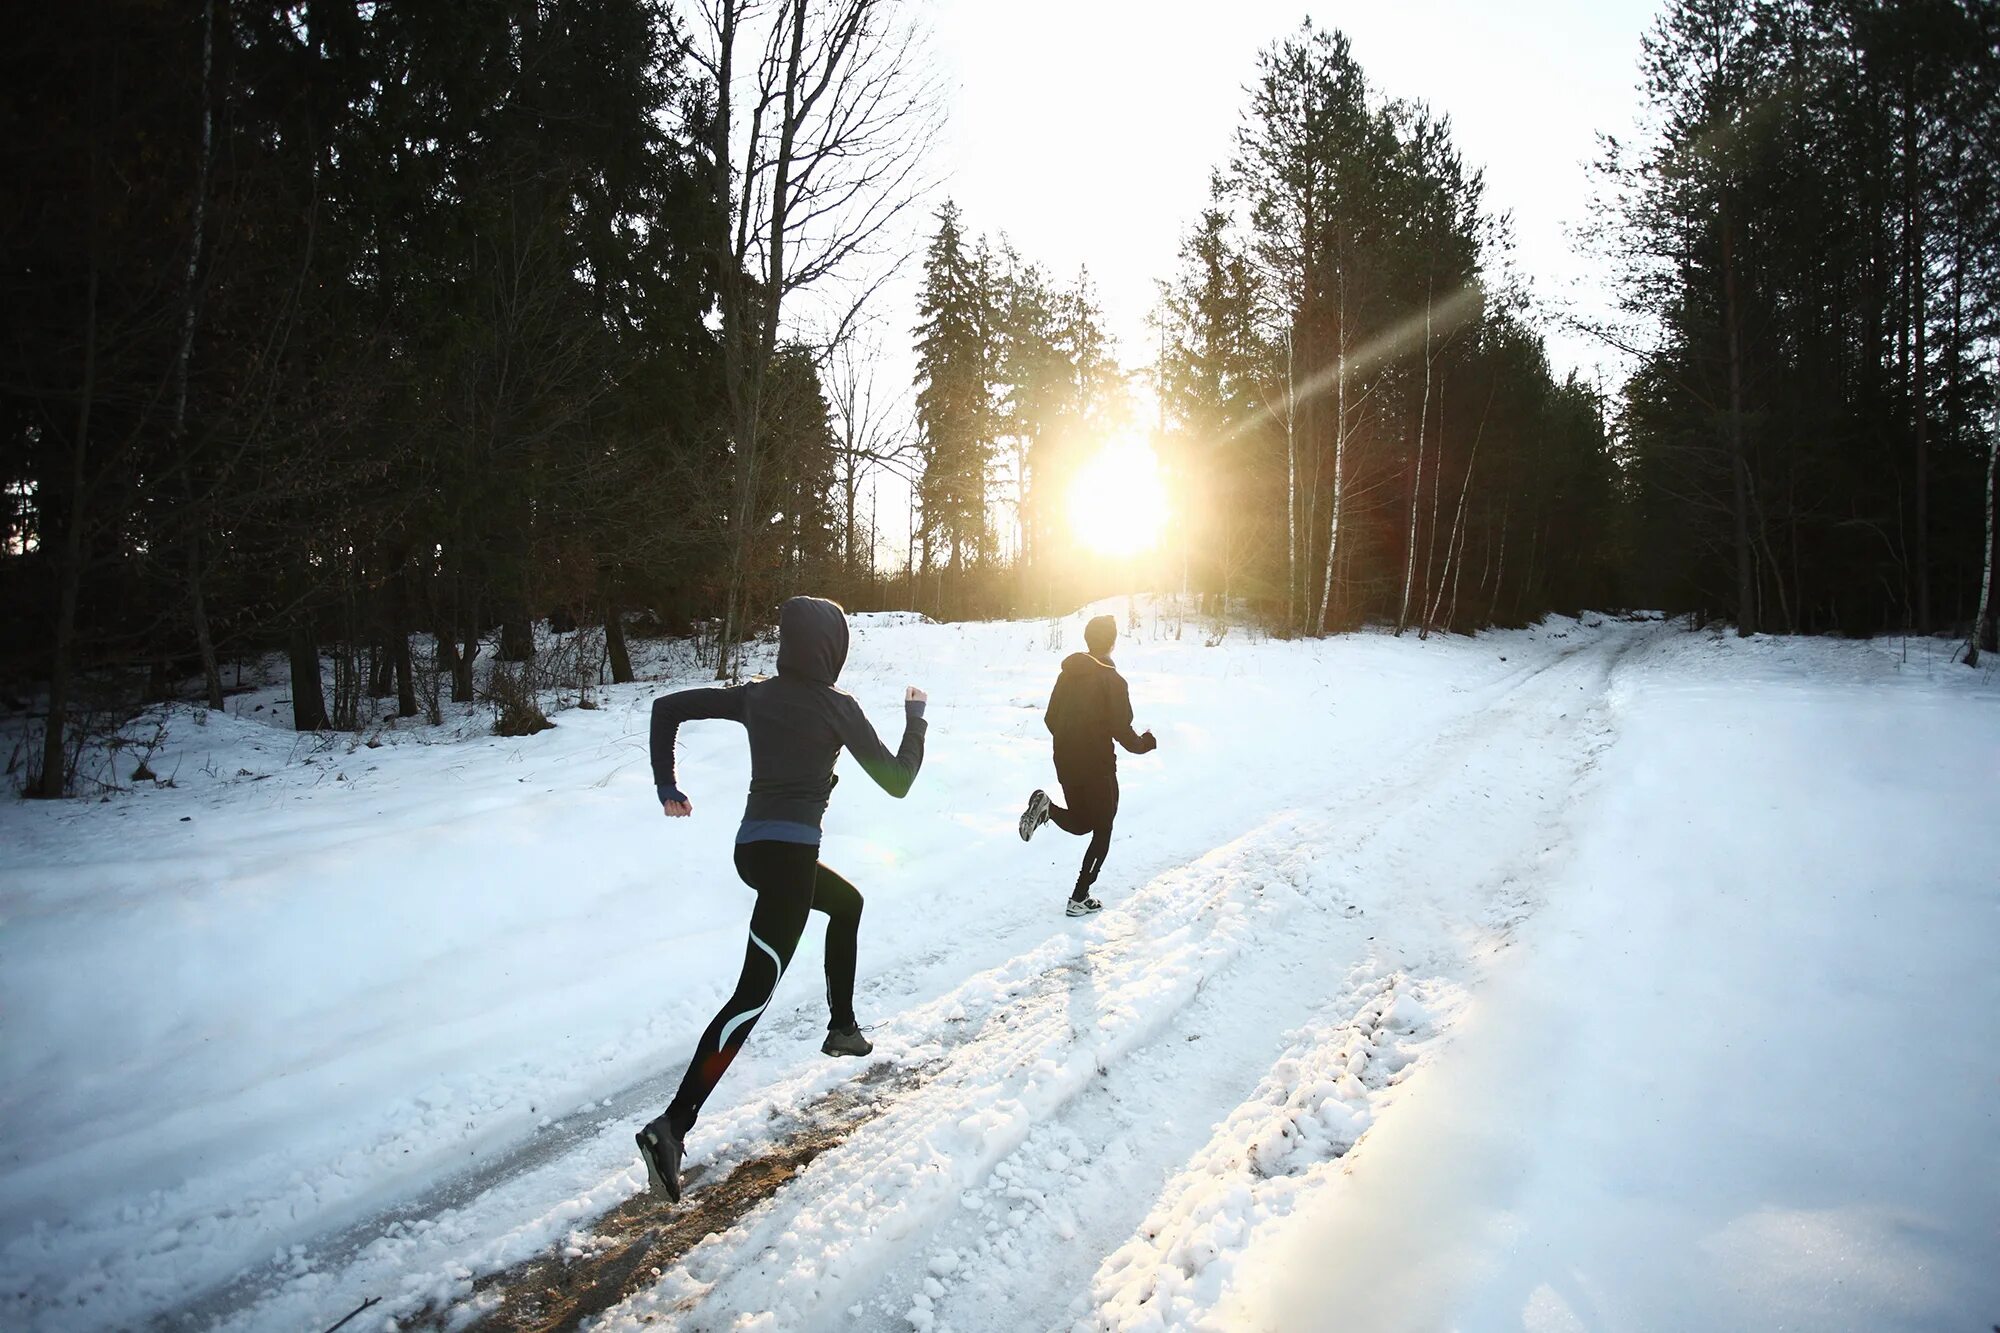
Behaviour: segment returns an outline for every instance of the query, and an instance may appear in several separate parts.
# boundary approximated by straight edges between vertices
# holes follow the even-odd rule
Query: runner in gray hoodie
[[[767,1007],[814,909],[827,914],[826,981],[831,1023],[822,1051],[830,1055],[866,1055],[873,1049],[858,1028],[852,1006],[858,927],[864,901],[852,884],[817,860],[822,820],[836,776],[833,770],[842,747],[852,753],[871,778],[896,798],[907,794],[923,761],[925,693],[911,686],[905,693],[905,730],[898,751],[890,754],[852,696],[834,687],[848,652],[848,628],[842,607],[823,599],[795,596],[780,608],[777,676],[732,687],[685,690],[657,698],[652,712],[651,757],[658,798],[666,817],[688,817],[693,804],[675,783],[674,746],[679,723],[697,719],[730,719],[745,725],[751,752],[751,782],[734,854],[738,875],[756,894],[743,968],[734,992],[704,1031],[672,1104],[636,1135],[653,1189],[678,1202],[684,1140],[705,1101]]]

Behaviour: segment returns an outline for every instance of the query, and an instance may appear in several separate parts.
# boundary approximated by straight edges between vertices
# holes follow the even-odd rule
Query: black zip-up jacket
[[[853,697],[834,686],[848,653],[848,629],[842,609],[832,601],[795,596],[780,607],[778,675],[738,686],[683,690],[657,698],[652,709],[650,748],[654,780],[662,799],[680,799],[674,769],[674,746],[680,722],[717,717],[742,722],[749,736],[752,774],[744,816],[744,834],[766,835],[774,825],[818,831],[828,802],[839,752],[844,746],[881,787],[899,799],[908,792],[921,766],[927,727],[921,701],[907,701],[904,733],[897,753],[889,752]]]
[[[1057,768],[1116,767],[1115,741],[1133,754],[1146,754],[1158,747],[1153,737],[1134,733],[1132,726],[1133,714],[1127,682],[1109,662],[1080,651],[1065,658],[1045,713],[1045,724],[1054,738],[1054,751]]]

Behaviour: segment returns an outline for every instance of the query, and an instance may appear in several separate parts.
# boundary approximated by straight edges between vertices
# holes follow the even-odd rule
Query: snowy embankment
[[[1851,1309],[1855,1328],[2000,1311],[1995,1279],[1969,1261],[2000,1229],[1994,1100],[2000,691],[1978,674],[1860,644],[1727,639],[1599,618],[1468,639],[1205,643],[1148,615],[1118,655],[1161,752],[1124,763],[1125,802],[1096,921],[1065,921],[1059,907],[1081,845],[1047,830],[1023,848],[1012,829],[1026,790],[1049,780],[1039,705],[1079,622],[944,626],[861,619],[845,683],[891,734],[906,681],[932,691],[930,759],[906,803],[890,802],[844,760],[824,854],[866,893],[858,1008],[878,1047],[867,1063],[821,1059],[818,927],[689,1145],[711,1176],[769,1151],[838,1099],[867,1111],[799,1176],[606,1311],[608,1328],[664,1317],[707,1328],[761,1310],[775,1327],[1317,1327],[1319,1309],[1384,1326],[1675,1327]],[[176,724],[151,766],[182,784],[87,806],[1,808],[0,1315],[10,1327],[119,1327],[177,1311],[189,1326],[317,1328],[380,1296],[349,1328],[491,1314],[500,1297],[472,1282],[550,1248],[588,1257],[591,1221],[642,1187],[630,1131],[665,1103],[695,1034],[735,979],[748,903],[727,858],[747,765],[736,727],[685,728],[681,767],[697,818],[660,819],[646,772],[647,685],[615,688],[538,738],[300,751],[287,736],[234,718]],[[1851,1252],[1836,1289],[1818,1266]]]

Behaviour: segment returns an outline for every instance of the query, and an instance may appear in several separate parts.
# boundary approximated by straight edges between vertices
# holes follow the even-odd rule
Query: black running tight
[[[776,841],[756,841],[737,845],[734,861],[740,878],[757,893],[742,972],[734,992],[705,1030],[668,1113],[675,1132],[683,1137],[769,1003],[802,935],[811,910],[828,916],[825,957],[827,995],[832,1027],[855,1027],[852,1003],[858,929],[864,899],[851,883],[817,861],[817,847]]]
[[[1119,791],[1116,768],[1071,770],[1059,764],[1057,773],[1067,807],[1050,804],[1049,817],[1058,827],[1071,834],[1090,834],[1090,841],[1085,852],[1072,898],[1082,901],[1096,881],[1106,858],[1119,801]]]

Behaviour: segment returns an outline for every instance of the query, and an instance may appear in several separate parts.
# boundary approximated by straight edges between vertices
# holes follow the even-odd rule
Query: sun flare
[[[1155,454],[1147,444],[1135,439],[1122,439],[1109,443],[1079,469],[1069,489],[1069,518],[1073,534],[1083,547],[1107,556],[1131,556],[1151,549],[1159,539],[1169,512],[1167,489]]]

